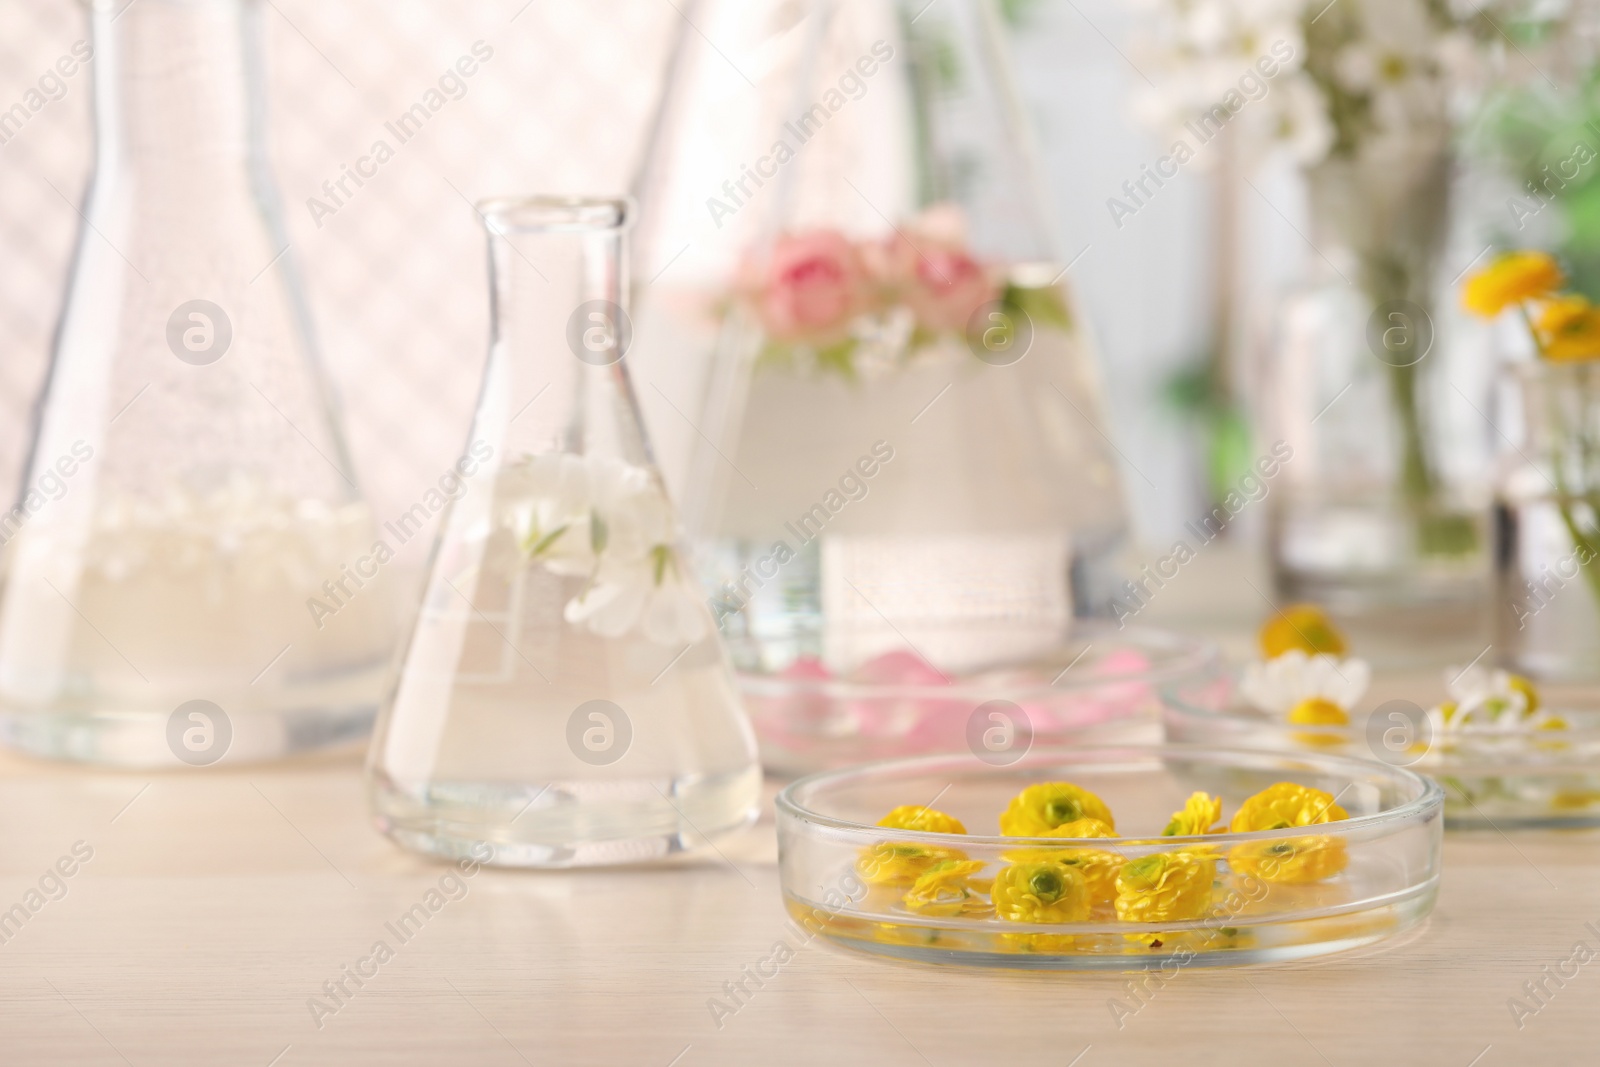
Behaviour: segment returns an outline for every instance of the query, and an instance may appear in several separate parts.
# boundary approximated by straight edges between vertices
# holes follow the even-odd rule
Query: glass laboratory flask
[[[116,765],[157,766],[263,759],[361,737],[371,727],[394,638],[392,604],[373,552],[376,534],[342,438],[265,158],[260,11],[255,0],[94,0],[86,5],[92,26],[95,162],[78,244],[16,505],[0,519],[0,740],[36,754]]]
[[[680,40],[636,189],[641,202],[637,371],[664,465],[681,496],[699,567],[740,670],[849,672],[879,658],[916,656],[915,673],[949,674],[1020,658],[1057,643],[1072,619],[1109,603],[1109,558],[1127,527],[1114,454],[1102,429],[1100,390],[1090,341],[1055,243],[1031,136],[1010,81],[998,10],[990,0],[760,0],[702,0]]]
[[[480,204],[489,236],[493,322],[485,379],[461,465],[465,489],[443,515],[420,609],[394,690],[381,713],[369,757],[369,795],[379,827],[408,848],[444,856],[474,855],[507,866],[559,867],[643,861],[687,850],[754,818],[761,784],[755,748],[709,608],[679,549],[676,516],[653,460],[625,365],[632,329],[625,311],[627,200],[534,198]]]

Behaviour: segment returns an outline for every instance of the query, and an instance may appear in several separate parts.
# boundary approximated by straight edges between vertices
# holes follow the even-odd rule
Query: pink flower
[[[753,276],[748,286],[768,334],[777,340],[827,342],[846,336],[851,320],[867,306],[870,296],[868,279],[858,252],[846,237],[833,230],[815,230],[802,233],[779,235],[765,260],[746,271]]]
[[[913,312],[919,324],[932,331],[963,331],[974,312],[983,304],[997,298],[998,289],[985,267],[967,251],[962,215],[954,205],[935,205],[904,227],[903,232],[890,239],[885,265],[886,281]]]

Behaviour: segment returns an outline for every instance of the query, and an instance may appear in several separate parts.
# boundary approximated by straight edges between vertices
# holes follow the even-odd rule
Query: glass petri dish
[[[1542,687],[1544,706],[1565,724],[1563,728],[1518,731],[1470,726],[1437,734],[1422,708],[1406,700],[1389,700],[1355,712],[1349,725],[1307,726],[1288,723],[1245,704],[1237,694],[1237,675],[1221,672],[1210,678],[1188,678],[1162,688],[1163,724],[1168,742],[1374,758],[1430,776],[1444,787],[1447,829],[1600,827],[1600,697],[1579,687]]]
[[[787,912],[803,932],[861,952],[933,964],[1060,970],[1164,970],[1286,961],[1353,949],[1393,937],[1423,921],[1433,907],[1441,866],[1443,792],[1438,784],[1401,767],[1339,755],[1239,750],[1169,745],[1132,745],[1032,751],[1008,766],[991,766],[966,755],[897,760],[813,775],[790,784],[776,799],[781,883]],[[1172,813],[1197,789],[1223,797],[1225,819],[1243,799],[1281,781],[1332,793],[1349,818],[1308,827],[1187,837],[1043,838],[994,836],[1000,811],[1029,784],[1064,781],[1094,792],[1112,809],[1119,833],[1160,833]],[[1084,915],[1018,910],[1016,887],[1035,888],[1029,866],[1057,856],[1083,873],[1090,906]],[[960,835],[886,829],[875,825],[890,809],[922,803],[960,819],[972,833]],[[922,884],[908,881],[943,861],[961,864],[965,895],[907,897]]]
[[[1160,630],[1078,622],[1067,636],[1016,659],[984,655],[980,665],[966,670],[938,670],[909,650],[893,649],[861,661],[844,674],[831,674],[818,659],[796,655],[792,649],[754,648],[749,638],[730,641],[736,664],[762,663],[762,670],[741,669],[738,682],[769,773],[795,775],[896,757],[969,752],[1000,762],[1033,748],[1072,743],[1159,741],[1160,688],[1215,677],[1221,658],[1212,644]],[[918,648],[1005,647],[1004,634],[996,628],[968,627],[931,633],[926,626],[917,632]]]

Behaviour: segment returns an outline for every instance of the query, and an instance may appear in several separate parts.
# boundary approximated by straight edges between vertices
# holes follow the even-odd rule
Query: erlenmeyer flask
[[[538,198],[487,202],[480,207],[489,233],[493,326],[485,378],[463,462],[464,491],[444,514],[429,566],[425,596],[395,690],[382,711],[369,758],[369,792],[379,826],[407,847],[442,855],[475,855],[487,843],[496,863],[519,866],[567,866],[638,861],[685,850],[753,818],[761,784],[753,740],[703,594],[683,566],[674,512],[650,452],[623,362],[632,330],[622,305],[626,280],[625,237],[632,205],[624,201]]]
[[[363,735],[372,722],[393,640],[392,606],[371,557],[375,535],[339,431],[264,160],[257,4],[251,0],[95,0],[89,5],[94,53],[96,164],[61,320],[17,505],[0,520],[5,542],[0,610],[0,733],[6,742],[45,755],[130,766],[265,758]]]
[[[834,672],[910,648],[946,672],[1021,657],[1057,641],[1071,618],[1106,603],[1109,557],[1127,525],[1114,457],[1101,424],[1100,391],[1087,333],[1066,286],[1066,263],[1057,255],[1029,132],[1012,89],[992,0],[704,0],[688,12],[696,31],[683,34],[637,190],[642,203],[637,365],[668,472],[681,481],[687,522],[740,667],[771,670],[816,655]]]

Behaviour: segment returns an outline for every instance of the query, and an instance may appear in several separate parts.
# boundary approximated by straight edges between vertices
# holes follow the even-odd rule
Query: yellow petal
[[[937,810],[924,806],[905,805],[897,807],[891,811],[876,824],[881,827],[936,833],[963,834],[967,832],[960,820]]]
[[[1161,836],[1190,836],[1207,834],[1220,819],[1222,804],[1221,798],[1201,792],[1194,792],[1187,800],[1183,808],[1173,814]]]
[[[1094,794],[1071,783],[1054,782],[1030,785],[1010,801],[999,820],[1001,833],[1006,836],[1039,836],[1048,834],[1060,827],[1087,818],[1096,819],[1114,831],[1115,823],[1109,808]]]
[[[1001,869],[994,882],[991,895],[997,917],[1004,921],[1038,923],[1082,922],[1089,917],[1092,901],[1087,881],[1083,873],[1071,866],[1045,861],[1013,864]]]
[[[1230,824],[1230,830],[1237,833],[1321,824],[1348,818],[1347,812],[1335,802],[1333,796],[1321,790],[1292,783],[1282,782],[1273,785],[1249,798],[1240,805]]]
[[[1555,259],[1546,253],[1535,251],[1516,251],[1503,254],[1485,268],[1469,278],[1463,288],[1463,306],[1474,314],[1492,318],[1512,304],[1540,298],[1559,289],[1566,279]]]
[[[1236,872],[1257,877],[1267,882],[1282,884],[1308,884],[1321,881],[1343,870],[1348,860],[1344,842],[1335,837],[1323,836],[1306,836],[1240,844],[1231,849],[1228,854],[1229,866]]]
[[[1195,919],[1201,917],[1211,902],[1215,877],[1215,859],[1187,852],[1151,854],[1124,864],[1117,878],[1116,914],[1122,921],[1152,923]]]

